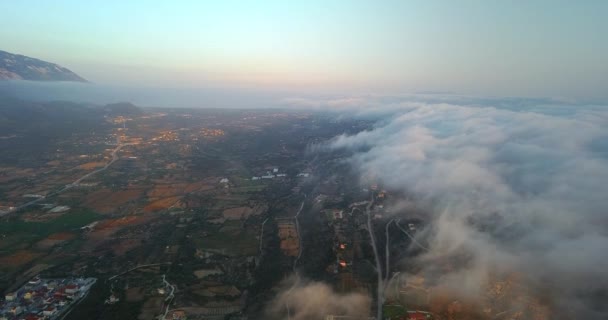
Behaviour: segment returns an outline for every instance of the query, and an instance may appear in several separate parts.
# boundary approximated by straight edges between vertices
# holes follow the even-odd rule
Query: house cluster
[[[52,279],[43,279],[36,276],[14,292],[5,293],[4,300],[0,302],[0,320],[49,320],[58,319],[60,315],[70,308],[74,303],[84,297],[96,281],[96,278]]]
[[[273,168],[272,171],[268,171],[264,174],[260,176],[253,176],[251,180],[269,179],[273,179],[276,177],[285,177],[288,175],[284,173],[280,173],[278,168]]]

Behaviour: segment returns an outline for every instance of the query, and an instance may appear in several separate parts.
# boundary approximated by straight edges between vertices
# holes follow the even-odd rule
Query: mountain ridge
[[[43,81],[61,81],[84,82],[89,82],[81,77],[72,71],[64,67],[57,64],[19,54],[14,54],[6,51],[0,50],[0,80],[20,80]]]

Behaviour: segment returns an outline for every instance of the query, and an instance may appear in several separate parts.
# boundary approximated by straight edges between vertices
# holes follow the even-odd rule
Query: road
[[[120,143],[112,152],[112,159],[101,168],[88,173],[79,178],[73,182],[64,186],[60,189],[56,191],[50,193],[44,197],[38,198],[15,208],[11,211],[4,214],[4,215],[15,212],[30,206],[48,198],[57,195],[66,191],[76,186],[81,182],[86,179],[96,174],[105,170],[109,167],[116,161],[119,159],[118,153],[122,147],[130,145],[134,145],[131,143]]]
[[[390,235],[388,229],[391,224],[396,220],[392,219],[385,226],[385,255],[385,276],[387,279],[390,273]]]
[[[260,256],[261,258],[263,246],[263,238],[264,226],[266,222],[267,222],[269,218],[266,218],[262,223],[261,227],[260,238],[259,248]]]
[[[294,218],[296,225],[296,230],[298,235],[299,245],[299,250],[297,258],[294,261],[293,270],[295,274],[296,271],[296,267],[299,260],[302,254],[303,249],[302,242],[302,238],[300,230],[299,221],[299,216],[302,211],[303,208],[306,200],[306,195],[304,195],[305,199],[303,200],[299,209]]]
[[[72,183],[71,186],[77,186],[79,183],[93,175],[94,175],[105,170],[109,167],[116,161],[119,159],[118,152],[122,147],[126,146],[133,145],[132,143],[121,143],[113,150],[112,155],[112,160],[107,163],[101,168],[86,174]]]
[[[171,262],[166,262],[162,263],[158,263],[141,265],[136,266],[123,272],[119,274],[117,274],[107,279],[107,281],[111,281],[116,278],[120,276],[135,270],[141,268],[154,266],[167,265],[171,264]]]
[[[395,221],[395,223],[399,229],[411,239],[413,243],[422,249],[426,251],[430,251],[428,248],[421,244],[409,233],[399,224],[400,220],[401,219],[399,219]]]
[[[169,287],[171,291],[170,291],[169,295],[165,298],[166,308],[164,313],[162,317],[158,318],[163,320],[167,318],[166,317],[169,311],[170,304],[174,297],[175,286],[170,284],[166,279],[166,275],[164,273],[162,279],[165,286],[165,288]]]
[[[296,230],[298,235],[299,245],[299,250],[298,255],[294,261],[293,267],[293,271],[296,279],[290,289],[286,292],[287,298],[285,301],[285,305],[288,315],[288,319],[291,319],[291,316],[289,304],[289,297],[291,293],[300,282],[300,278],[296,268],[303,251],[302,241],[302,237],[300,231],[299,222],[298,218],[304,206],[306,199],[306,195],[304,195],[305,199],[303,200],[299,209],[294,217],[293,217],[295,221],[296,225]]]
[[[377,319],[382,319],[382,306],[383,302],[384,284],[382,273],[382,268],[380,262],[380,258],[377,247],[374,233],[373,229],[371,213],[371,208],[374,203],[374,195],[372,191],[371,200],[367,205],[365,212],[367,216],[367,223],[369,235],[375,258],[377,277]]]

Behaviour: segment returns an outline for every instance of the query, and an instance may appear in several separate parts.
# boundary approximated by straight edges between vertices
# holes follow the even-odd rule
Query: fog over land
[[[317,150],[348,149],[353,151],[348,162],[360,171],[362,177],[375,177],[390,189],[403,191],[412,195],[411,201],[429,211],[427,230],[418,234],[419,240],[430,248],[429,252],[417,256],[416,262],[422,269],[419,274],[434,275],[442,286],[452,289],[455,294],[475,298],[482,294],[487,280],[496,275],[515,274],[520,284],[532,295],[542,290],[541,300],[555,311],[551,318],[569,318],[606,319],[608,312],[604,303],[608,289],[608,259],[604,251],[608,246],[608,224],[605,186],[608,179],[608,110],[605,106],[572,104],[566,101],[508,101],[461,98],[441,99],[390,99],[379,97],[363,97],[328,100],[290,99],[291,104],[346,110],[364,117],[376,117],[379,121],[374,129],[353,135],[342,135],[323,145],[317,146]],[[459,266],[445,270],[438,266],[443,259],[465,257]]]

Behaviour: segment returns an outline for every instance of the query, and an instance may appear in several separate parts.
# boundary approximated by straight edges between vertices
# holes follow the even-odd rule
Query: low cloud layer
[[[426,242],[432,251],[417,258],[424,268],[431,269],[434,260],[463,254],[469,257],[465,268],[453,270],[441,276],[442,281],[456,290],[473,297],[480,294],[488,277],[498,272],[516,272],[531,292],[540,291],[554,312],[552,319],[579,317],[590,319],[608,319],[608,309],[597,302],[608,297],[608,198],[605,190],[608,180],[608,107],[572,104],[566,101],[532,100],[471,99],[463,98],[385,99],[367,98],[333,100],[331,105],[356,110],[363,116],[376,116],[379,120],[375,129],[350,136],[338,136],[325,147],[352,150],[354,154],[349,161],[365,176],[375,176],[389,188],[408,192],[429,210]],[[330,105],[317,99],[316,105]]]
[[[295,283],[293,278],[284,283],[285,287],[281,292],[271,303],[267,311],[266,319],[275,319],[310,320],[318,319],[322,320],[328,315],[336,315],[353,317],[349,319],[367,319],[371,303],[371,299],[368,295],[361,293],[338,294],[331,287],[323,283],[317,282],[304,283],[299,281]]]

